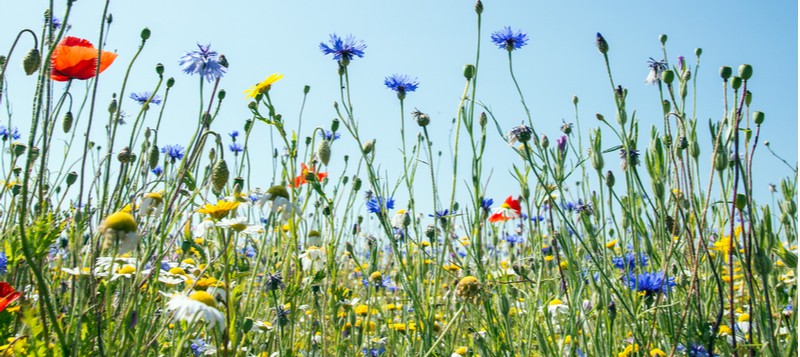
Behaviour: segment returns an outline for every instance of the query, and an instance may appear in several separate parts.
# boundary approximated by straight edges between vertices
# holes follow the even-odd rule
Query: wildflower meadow
[[[382,44],[365,40],[358,32],[332,28],[314,42],[292,44],[314,50],[314,64],[327,74],[302,85],[267,61],[243,83],[231,80],[243,59],[225,55],[235,48],[250,48],[254,57],[282,50],[259,47],[257,23],[231,41],[204,42],[204,34],[147,64],[140,59],[153,38],[175,35],[149,30],[146,16],[110,12],[110,1],[58,1],[40,2],[41,20],[24,28],[3,28],[10,45],[0,51],[0,356],[588,356],[797,356],[797,165],[795,153],[776,151],[763,137],[797,118],[774,118],[760,95],[759,66],[739,57],[722,64],[706,64],[701,42],[691,51],[672,53],[668,34],[651,33],[652,57],[637,58],[640,67],[619,66],[621,47],[600,28],[583,35],[584,41],[559,45],[588,51],[589,70],[602,74],[596,95],[604,104],[583,104],[581,95],[553,99],[569,105],[556,119],[541,117],[537,103],[557,84],[530,81],[535,56],[565,59],[558,51],[531,53],[531,42],[552,34],[528,32],[523,22],[487,29],[486,19],[503,20],[490,2],[461,2],[469,30],[456,40],[468,55],[458,67],[436,69],[459,82],[453,93],[425,92],[426,78],[386,65],[385,75],[364,89],[360,68]],[[95,11],[94,31],[77,31],[71,15],[80,8]],[[435,97],[448,111],[430,110],[415,100],[419,96]],[[425,52],[395,48],[398,57],[425,61]],[[391,98],[390,106],[362,98],[371,90]],[[306,66],[308,58],[285,50],[281,55]],[[136,24],[136,32],[116,28],[119,18]],[[139,46],[120,47],[115,40],[134,37]],[[623,72],[636,72],[636,83],[619,80]],[[712,90],[701,92],[698,77],[714,84]],[[484,93],[509,99],[501,104],[485,99]],[[363,117],[362,112],[381,112],[381,119]],[[235,107],[246,116],[230,115],[225,107]],[[638,110],[645,102],[656,107],[652,112]],[[794,97],[781,106],[797,107]]]

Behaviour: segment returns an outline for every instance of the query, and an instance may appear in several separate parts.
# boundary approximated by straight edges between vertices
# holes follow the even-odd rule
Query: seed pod
[[[39,69],[41,61],[41,55],[38,49],[34,48],[28,52],[23,60],[23,68],[26,74],[27,75],[31,75]]]
[[[358,177],[354,177],[353,182],[353,190],[356,191],[360,190],[360,189],[362,185],[362,180]]]
[[[738,67],[739,76],[744,80],[748,80],[752,77],[753,70],[752,66],[748,64],[743,64]]]
[[[742,78],[738,76],[734,76],[731,80],[731,86],[734,90],[738,90],[741,86],[742,82]]]
[[[64,133],[68,133],[71,129],[74,119],[73,113],[69,110],[65,115],[62,121],[62,128],[64,132]]]
[[[661,73],[662,79],[662,81],[668,85],[671,85],[675,77],[675,75],[674,71],[667,69],[669,70],[665,70]]]
[[[26,150],[27,147],[23,144],[19,143],[13,143],[12,146],[12,148],[14,155],[18,157],[24,154]]]
[[[324,139],[320,141],[317,147],[317,156],[323,164],[327,166],[331,157],[331,148],[330,141]]]
[[[224,159],[220,159],[214,166],[212,170],[211,176],[211,180],[213,187],[215,191],[220,192],[225,186],[229,178],[229,171],[226,163]]]
[[[69,186],[73,185],[76,181],[78,177],[78,174],[74,171],[72,171],[68,173],[66,177],[66,182],[67,186]]]
[[[468,64],[464,66],[463,73],[464,77],[469,80],[473,78],[475,74],[475,66],[471,64]]]
[[[720,75],[723,80],[726,81],[729,79],[732,74],[732,70],[730,67],[726,66],[722,66],[721,68],[720,66]]]
[[[757,125],[761,125],[763,123],[764,119],[765,116],[763,112],[759,111],[755,111],[757,112],[754,112],[752,116],[753,116],[754,123]]]

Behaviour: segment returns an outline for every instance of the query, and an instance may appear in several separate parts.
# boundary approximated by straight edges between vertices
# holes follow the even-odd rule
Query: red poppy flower
[[[59,43],[53,52],[51,59],[51,79],[55,81],[67,81],[71,79],[76,79],[85,80],[94,77],[97,71],[97,59],[98,51],[88,40],[67,36]],[[103,72],[107,67],[111,65],[116,58],[118,54],[107,51],[102,51],[100,58],[100,65],[99,72]]]
[[[521,208],[520,204],[518,200],[513,198],[513,196],[509,196],[498,209],[497,208],[489,218],[489,221],[493,223],[496,222],[502,222],[510,220],[519,217],[521,214]]]
[[[301,163],[301,171],[299,176],[295,177],[293,187],[298,187],[301,185],[308,183],[307,178],[309,174],[316,175],[317,181],[321,181],[328,176],[326,172],[319,172],[315,171],[314,167],[309,169],[305,163]]]
[[[12,286],[6,282],[0,282],[0,311],[4,310],[7,306],[9,304],[17,299],[21,296],[22,292],[16,292]]]

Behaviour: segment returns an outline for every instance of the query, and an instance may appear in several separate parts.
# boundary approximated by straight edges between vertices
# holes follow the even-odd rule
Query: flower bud
[[[579,100],[578,96],[573,95],[575,96],[572,97],[572,101],[573,105],[577,105],[579,101]]]
[[[24,144],[18,143],[13,143],[12,145],[12,149],[15,156],[18,157],[24,154],[27,148]]]
[[[30,148],[30,155],[31,161],[34,161],[38,159],[40,153],[40,149],[38,147],[34,146]]]
[[[153,144],[150,148],[148,154],[148,166],[149,166],[151,170],[156,168],[158,165],[160,154],[157,145]]]
[[[119,152],[117,157],[119,162],[126,164],[130,162],[131,160],[131,155],[129,147],[125,147]]]
[[[540,142],[542,147],[542,148],[547,149],[549,146],[549,140],[547,136],[543,134],[542,133]]]
[[[735,206],[737,210],[741,211],[746,207],[747,203],[747,199],[746,195],[742,194],[737,194],[735,200]]]
[[[753,116],[754,123],[757,125],[761,125],[763,123],[764,119],[765,116],[763,112],[759,111],[755,111],[757,112],[754,112],[752,116]]]
[[[734,90],[738,90],[741,86],[742,82],[742,78],[738,76],[734,76],[731,81],[731,86]]]
[[[413,114],[416,120],[417,124],[421,127],[426,127],[430,122],[430,118],[427,114],[417,111],[416,110]]]
[[[354,177],[353,180],[353,190],[356,191],[360,190],[360,189],[362,185],[362,180],[358,177]]]
[[[377,140],[373,139],[366,142],[362,145],[362,150],[364,155],[367,155],[371,153],[374,149],[374,148],[376,141]]]
[[[151,30],[148,28],[146,27],[142,29],[140,33],[140,36],[143,41],[145,41],[149,39],[151,35]]]
[[[604,166],[604,160],[602,155],[603,154],[594,150],[591,150],[591,157],[592,165],[594,169],[600,171]]]
[[[117,102],[117,101],[114,97],[110,103],[109,102],[108,111],[109,113],[113,113],[116,112],[118,103]]]
[[[39,68],[41,63],[41,55],[38,49],[32,48],[26,55],[23,60],[23,68],[26,74],[27,75],[31,75],[36,72]]]
[[[608,170],[605,175],[605,180],[606,186],[610,188],[614,186],[615,180],[615,178],[612,171]]]
[[[317,147],[317,156],[323,164],[327,166],[331,157],[331,146],[330,141],[322,139],[319,143]]]
[[[748,64],[743,64],[738,67],[739,76],[744,80],[748,80],[751,78],[753,71],[752,66]]]
[[[66,182],[67,186],[69,186],[73,185],[76,181],[78,177],[78,174],[74,171],[72,171],[68,173],[66,177]]]
[[[668,36],[666,34],[662,34],[659,36],[659,40],[662,45],[665,45],[668,39]]]
[[[485,112],[481,112],[479,116],[479,124],[481,127],[485,127],[486,123],[487,125],[488,120],[487,116]]]
[[[159,76],[163,74],[164,70],[164,65],[162,63],[158,63],[155,68],[156,72]]]
[[[165,87],[170,88],[175,85],[175,79],[172,77],[171,77],[167,80],[166,85],[167,86]]]
[[[752,95],[751,91],[747,90],[745,93],[745,105],[749,107],[752,101]]]
[[[475,73],[475,66],[471,64],[468,64],[464,66],[463,70],[463,74],[465,78],[469,80],[473,78]]]
[[[218,100],[223,101],[226,96],[226,91],[224,89],[220,89],[217,94],[217,96]]]
[[[303,91],[304,94],[308,94],[310,91],[310,87],[309,85],[305,85]]]
[[[71,111],[68,111],[65,115],[62,121],[62,128],[64,132],[64,133],[68,133],[70,130],[74,121],[74,117]]]
[[[596,116],[597,120],[601,121],[605,121],[604,116],[602,114],[598,113],[596,113]]]
[[[662,78],[662,81],[668,85],[671,85],[674,79],[675,75],[674,71],[670,70],[672,69],[666,69],[668,70],[664,70],[661,74]]]
[[[728,164],[728,156],[726,150],[725,151],[724,148],[718,151],[714,161],[714,166],[716,170],[721,172],[722,171],[726,169]]]
[[[229,67],[229,63],[225,55],[221,54],[220,54],[218,58],[218,62],[222,67],[227,68]]]
[[[696,57],[700,57],[702,54],[702,48],[696,48],[694,51],[694,53]]]
[[[662,109],[664,113],[669,113],[671,110],[671,103],[667,100],[666,99],[662,101]]]
[[[478,15],[482,14],[484,7],[482,1],[478,0],[477,0],[474,7],[475,11]]]
[[[720,75],[723,80],[726,81],[729,79],[732,74],[732,70],[730,67],[726,66],[722,66],[721,68],[720,66]]]
[[[696,139],[693,139],[689,144],[689,149],[688,147],[689,155],[696,159],[699,157],[700,153],[700,148],[699,144]]]
[[[596,35],[596,45],[600,53],[605,54],[609,51],[609,46],[607,42],[602,35],[598,32]]]
[[[221,192],[227,183],[229,178],[229,171],[226,163],[224,159],[219,159],[221,160],[217,161],[212,169],[211,177],[211,181],[213,186],[214,191]]]

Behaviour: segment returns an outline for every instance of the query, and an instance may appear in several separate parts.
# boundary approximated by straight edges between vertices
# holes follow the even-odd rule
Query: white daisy
[[[139,211],[142,215],[147,216],[152,214],[156,216],[160,214],[163,204],[163,196],[161,192],[152,192],[145,194],[142,198],[141,203],[139,207]]]
[[[174,312],[173,319],[192,323],[200,319],[221,328],[225,325],[225,316],[217,307],[214,297],[205,291],[196,291],[187,296],[181,293],[177,293],[170,295],[171,299],[167,302],[166,309],[170,312]]]
[[[209,230],[215,226],[214,221],[210,219],[206,219],[202,221],[202,222],[195,226],[192,233],[194,237],[198,238],[207,238]]]
[[[314,271],[319,271],[323,269],[325,265],[325,255],[323,251],[319,248],[315,246],[309,246],[299,257],[301,260],[302,267],[305,272],[313,268]]]
[[[287,190],[285,186],[276,185],[267,190],[265,194],[258,198],[255,204],[263,209],[264,204],[269,200],[271,203],[271,213],[275,214],[280,213],[282,220],[287,221],[296,211],[296,209],[289,199],[290,198]]]

